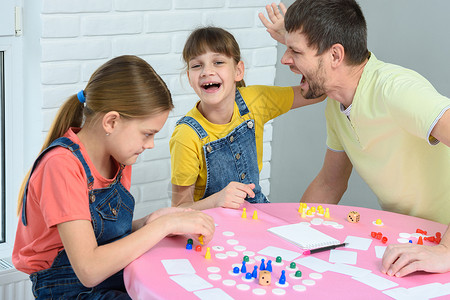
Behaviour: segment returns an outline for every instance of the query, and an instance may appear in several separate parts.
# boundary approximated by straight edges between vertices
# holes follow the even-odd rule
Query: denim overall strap
[[[189,126],[196,132],[200,139],[203,139],[208,136],[207,132],[204,129],[199,123],[198,121],[193,118],[189,116],[185,116],[178,120],[176,124],[177,125],[182,124],[186,124]]]
[[[88,178],[89,200],[89,207],[93,229],[98,245],[103,245],[119,239],[131,233],[134,205],[134,199],[127,189],[121,184],[120,179],[122,175],[123,166],[121,165],[118,173],[114,181],[108,187],[100,189],[92,189],[93,185],[93,177],[89,168],[79,149],[78,145],[70,141],[70,139],[65,138],[58,145],[68,148],[81,161]],[[63,249],[57,255],[50,268],[30,274],[30,278],[33,284],[33,292],[36,298],[41,299],[77,299],[81,298],[92,299],[130,299],[126,292],[123,280],[123,271],[120,271],[108,278],[98,285],[92,288],[88,288],[82,285],[75,273],[71,265],[65,250]]]
[[[26,183],[24,191],[22,207],[22,223],[27,227],[26,211],[26,207],[28,187],[29,181],[33,172],[40,161],[45,154],[50,150],[58,146],[64,147],[69,150],[79,159],[83,166],[85,170],[87,178],[89,188],[92,188],[94,179],[88,166],[85,160],[80,151],[79,145],[73,142],[67,137],[60,137],[52,142],[47,148],[43,150],[35,161],[33,165]]]
[[[235,96],[235,101],[237,105],[241,116],[243,116],[249,113],[250,112],[247,106],[238,89],[236,89]]]

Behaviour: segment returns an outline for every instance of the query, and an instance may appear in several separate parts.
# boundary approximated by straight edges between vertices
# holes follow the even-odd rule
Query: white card
[[[332,269],[332,264],[323,260],[316,258],[312,256],[306,256],[306,257],[295,260],[296,263],[302,265],[315,271],[321,273],[329,270]]]
[[[368,274],[358,277],[352,277],[352,279],[359,281],[374,288],[379,290],[383,290],[398,286],[398,284],[383,277],[376,275],[372,273],[368,273]]]
[[[161,260],[162,263],[164,267],[169,275],[184,274],[191,274],[196,273],[195,270],[191,264],[188,259],[171,259],[169,260]]]
[[[218,300],[230,300],[234,299],[221,289],[219,288],[215,288],[211,289],[208,289],[194,292],[194,293],[198,298],[207,300],[211,299]]]
[[[189,292],[213,287],[211,284],[199,276],[195,274],[181,274],[183,275],[179,275],[171,276],[170,279],[171,279],[177,283]]]
[[[352,236],[347,236],[346,240],[344,242],[349,244],[344,247],[358,250],[368,250],[369,246],[371,245],[372,241],[371,239],[358,237]]]
[[[288,261],[292,261],[302,255],[302,253],[300,253],[280,248],[272,246],[269,246],[259,251],[258,253],[262,255],[274,257],[281,256],[283,260]]]
[[[330,250],[329,262],[339,263],[352,264],[356,264],[357,260],[357,253],[353,251],[337,250]]]
[[[376,257],[381,259],[382,258],[387,247],[385,246],[376,246],[374,247],[375,249]]]
[[[338,263],[334,264],[333,264],[331,269],[329,270],[331,271],[342,274],[347,275],[354,277],[358,277],[363,276],[369,273],[371,273],[371,270],[365,269],[359,267]]]

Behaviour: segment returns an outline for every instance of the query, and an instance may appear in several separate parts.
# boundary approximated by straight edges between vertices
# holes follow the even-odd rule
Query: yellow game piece
[[[313,213],[317,210],[316,209],[315,207],[311,207],[312,214]]]
[[[381,219],[377,219],[375,223],[377,224],[375,225],[381,225],[382,223]]]
[[[306,218],[306,211],[304,208],[301,215],[302,218]]]
[[[243,208],[243,212],[242,213],[241,218],[247,218],[246,209],[247,208]]]
[[[205,255],[205,259],[211,259],[210,247],[207,247],[206,254]]]
[[[320,205],[316,208],[319,210],[323,210],[323,209],[322,205]]]
[[[200,235],[198,239],[201,245],[203,245],[204,244],[203,239],[203,235]]]
[[[256,209],[253,213],[252,219],[257,220],[258,218]]]
[[[326,210],[324,216],[326,218],[330,218],[330,215],[329,208],[326,208]]]
[[[306,215],[308,216],[312,216],[312,211],[311,210],[307,210]]]
[[[303,203],[300,202],[299,209],[298,207],[298,212],[301,213],[303,209]]]

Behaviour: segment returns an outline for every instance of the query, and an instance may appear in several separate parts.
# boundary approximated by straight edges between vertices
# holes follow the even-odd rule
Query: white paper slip
[[[281,256],[284,260],[288,261],[292,261],[302,255],[302,253],[292,251],[272,246],[268,246],[258,252],[259,254],[274,257]]]
[[[199,276],[195,274],[182,274],[180,275],[170,276],[170,279],[174,281],[189,292],[213,287],[214,286]]]
[[[221,300],[232,300],[234,299],[221,289],[219,288],[213,288],[211,289],[202,290],[198,291],[194,292],[194,293],[198,298],[208,300],[208,299]]]
[[[398,286],[398,283],[396,283],[383,277],[370,273],[366,274],[366,275],[358,277],[352,277],[352,279],[356,280],[374,288],[380,290],[384,290]]]
[[[169,275],[184,274],[191,274],[196,273],[196,272],[192,265],[189,261],[188,259],[170,259],[166,260],[161,260],[162,263],[164,267]]]
[[[318,230],[309,226],[306,226],[300,223],[295,223],[297,224],[292,224],[269,228],[268,231],[273,233],[278,236],[300,247],[307,250],[328,246],[340,244],[338,240],[330,236],[325,234]]]

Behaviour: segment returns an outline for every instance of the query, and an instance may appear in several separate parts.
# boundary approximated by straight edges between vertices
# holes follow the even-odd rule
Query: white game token
[[[255,255],[255,252],[251,251],[244,251],[243,254],[245,256],[249,256],[250,257]]]
[[[228,241],[227,239],[227,243],[231,245],[235,245],[239,244],[239,241],[233,239],[229,239]]]
[[[315,284],[315,281],[310,279],[306,279],[301,282],[305,285],[311,286]]]
[[[252,292],[256,295],[264,295],[266,294],[266,290],[261,288],[255,288],[257,289],[253,289]]]
[[[276,295],[282,295],[286,294],[286,291],[284,289],[280,289],[276,288],[272,290],[272,293]]]
[[[214,280],[219,280],[223,277],[219,274],[209,274],[208,277],[209,279]]]
[[[309,276],[310,278],[315,279],[320,279],[324,276],[322,274],[318,273],[310,273]]]
[[[411,234],[407,233],[399,233],[399,237],[403,238],[408,239],[411,237]]]
[[[344,225],[340,224],[335,224],[337,225],[333,225],[333,228],[339,229],[343,229],[344,227]]]
[[[325,221],[321,224],[325,225],[334,226],[334,225],[338,225],[338,223],[337,222],[329,221]]]
[[[290,265],[287,265],[286,268],[286,270],[291,271],[297,271],[298,269],[297,265],[295,268],[291,268]]]
[[[216,255],[215,253],[215,257],[219,259],[226,259],[228,256],[224,253],[217,253]]]
[[[236,287],[240,290],[245,291],[250,289],[250,286],[246,284],[238,284]]]
[[[223,235],[226,236],[234,236],[235,235],[234,232],[228,231],[223,232]]]
[[[230,279],[226,279],[225,281],[224,279],[222,283],[227,286],[234,286],[236,283],[236,281]]]
[[[232,257],[237,257],[238,255],[238,253],[234,251],[228,251],[226,252],[227,256]]]
[[[241,245],[237,245],[239,246],[235,246],[234,249],[234,250],[242,252],[242,251],[246,250],[246,247]]]
[[[307,226],[311,226],[311,223],[309,222],[300,222],[299,224]]]
[[[279,287],[288,287],[289,285],[290,284],[286,281],[284,284],[280,284],[279,282],[274,283]]]
[[[306,290],[306,287],[302,285],[294,285],[293,288],[296,292],[297,291],[301,292]]]
[[[212,246],[212,250],[217,251],[219,252],[224,250],[225,248],[222,246]]]
[[[314,225],[321,225],[323,223],[323,219],[319,218],[316,218],[312,219],[310,223]]]
[[[218,267],[210,266],[212,267],[208,267],[207,270],[208,272],[212,273],[216,273],[220,272],[220,268]]]
[[[303,277],[296,277],[295,275],[295,271],[294,273],[290,273],[289,276],[293,279],[300,279]]]
[[[396,240],[400,243],[409,243],[409,240],[404,238],[399,238]]]

